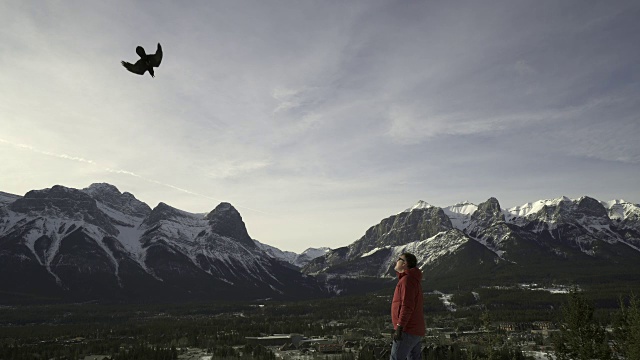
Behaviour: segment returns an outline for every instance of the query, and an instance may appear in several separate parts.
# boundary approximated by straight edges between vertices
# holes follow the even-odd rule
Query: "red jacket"
[[[421,285],[422,273],[417,267],[409,269],[402,273],[398,273],[399,280],[395,289],[394,296],[392,302],[391,312],[394,329],[399,325],[403,326],[403,331],[412,335],[421,336],[425,336],[425,325],[423,313],[423,294]]]

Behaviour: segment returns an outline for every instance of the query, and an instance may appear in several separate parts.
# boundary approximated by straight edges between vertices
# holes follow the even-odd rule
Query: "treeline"
[[[478,309],[490,311],[495,321],[526,322],[541,320],[557,322],[562,315],[560,309],[569,295],[565,293],[553,293],[546,291],[515,288],[479,288],[472,291],[455,291],[451,301],[457,305],[457,317],[468,317],[477,318]],[[640,288],[613,285],[603,287],[587,288],[581,293],[593,304],[595,318],[604,323],[612,323],[614,314],[619,310],[619,299],[627,297],[632,293],[640,292]]]
[[[614,315],[613,330],[612,334],[606,330],[606,326],[594,317],[595,309],[592,301],[584,294],[574,290],[570,294],[567,302],[562,309],[562,318],[559,329],[559,333],[553,337],[553,341],[557,360],[585,360],[596,359],[605,360],[622,358],[627,359],[640,359],[640,302],[635,295],[620,299],[620,310]]]
[[[108,354],[122,358],[146,351],[154,351],[154,356],[173,356],[173,349],[196,347],[209,350],[217,359],[250,356],[264,360],[270,360],[271,354],[247,346],[245,337],[267,335],[277,333],[299,333],[308,337],[342,335],[346,328],[364,328],[370,336],[382,338],[381,333],[390,331],[389,310],[393,288],[368,295],[308,301],[221,304],[217,303],[169,305],[109,305],[89,304],[0,308],[0,359],[53,359],[60,358],[75,359],[84,354]],[[463,324],[470,330],[483,325],[482,313],[489,311],[493,322],[507,321],[511,322],[545,320],[560,324],[563,320],[562,308],[567,307],[568,295],[516,289],[478,289],[477,296],[468,291],[459,291],[451,300],[461,306],[456,313],[448,312],[436,294],[425,295],[425,314],[428,327],[454,327]],[[587,291],[581,293],[594,308],[590,318],[597,324],[623,323],[621,312],[627,315],[627,337],[607,338],[622,344],[622,339],[636,339],[640,344],[640,337],[634,329],[634,304],[628,295],[623,301],[626,307],[623,312],[618,305],[617,309],[599,308],[604,293]],[[446,350],[433,348],[424,357]]]

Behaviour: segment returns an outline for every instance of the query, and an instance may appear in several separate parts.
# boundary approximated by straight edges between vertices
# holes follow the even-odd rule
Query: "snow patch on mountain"
[[[98,208],[110,218],[114,223],[114,225],[118,232],[116,238],[124,248],[131,256],[145,271],[149,272],[144,261],[145,255],[145,251],[140,240],[146,229],[142,224],[144,218],[123,213],[100,202],[97,203]]]
[[[202,233],[206,233],[210,228],[207,220],[198,215],[179,210],[176,214],[181,218],[177,219],[169,219],[161,220],[159,224],[163,238],[173,244],[175,244],[182,248],[190,248],[198,242],[198,235]]]
[[[459,230],[464,231],[470,226],[471,220],[471,216],[478,208],[478,206],[472,203],[467,201],[443,208],[444,213],[448,216],[452,223],[453,227]]]
[[[140,265],[144,267],[143,259],[144,257],[144,250],[140,241],[139,240],[142,236],[145,230],[145,229],[140,227],[140,224],[134,226],[129,226],[115,225],[119,232],[117,239],[123,246],[137,261]]]
[[[421,259],[421,263],[417,264],[420,266],[431,263],[444,256],[452,253],[470,240],[465,234],[455,230],[451,230],[453,231],[441,232],[432,237],[425,240],[411,243],[394,248],[394,251],[398,251],[397,256],[405,252],[412,253]]]
[[[376,271],[378,277],[384,278],[393,277],[389,272],[389,266],[393,266],[398,258],[404,253],[410,253],[415,255],[419,260],[418,267],[422,268],[426,265],[434,262],[443,256],[456,252],[462,246],[471,239],[458,230],[449,230],[451,231],[441,232],[427,239],[397,246],[378,248],[371,251],[361,257],[374,256],[379,252],[388,253],[383,260],[379,262],[378,268]]]
[[[507,210],[509,213],[516,217],[526,217],[530,215],[538,213],[541,210],[546,206],[556,206],[563,202],[572,202],[576,199],[571,199],[567,197],[563,196],[558,198],[553,199],[549,199],[539,200],[535,202],[525,204],[520,206],[516,206]]]
[[[131,226],[138,225],[145,219],[142,217],[138,217],[131,215],[125,214],[98,201],[97,200],[96,204],[99,209],[113,221],[118,224],[125,226]]]
[[[612,200],[600,203],[609,211],[609,217],[613,220],[625,220],[629,218],[640,219],[640,205],[631,203],[622,199]]]
[[[296,253],[288,251],[283,251],[277,248],[270,245],[265,244],[253,239],[254,243],[262,250],[271,257],[288,263],[293,264],[298,255]]]
[[[451,312],[456,312],[457,310],[457,305],[450,300],[452,299],[454,294],[446,294],[440,291],[436,290],[432,292],[426,294],[432,294],[437,295],[439,299],[447,310]]]
[[[324,255],[331,250],[329,247],[321,247],[319,248],[309,248],[304,251],[299,255],[303,256],[302,255],[306,256],[311,259],[315,259],[316,258]]]
[[[535,225],[534,232],[551,231],[556,230],[561,223],[583,228],[591,236],[574,239],[576,243],[590,244],[594,239],[600,239],[609,243],[614,243],[622,239],[611,228],[611,215],[624,217],[624,206],[616,201],[605,203],[583,196],[578,199],[571,199],[564,197],[548,200],[542,200],[509,209],[505,214],[506,221],[519,226],[525,226],[533,220]],[[609,207],[608,215],[603,212],[599,215],[599,205],[603,206],[605,210]],[[587,248],[583,252],[593,256],[592,249]]]
[[[10,231],[14,230],[16,226],[22,226],[25,232],[22,236],[24,245],[28,248],[41,265],[45,267],[48,272],[54,276],[58,285],[62,285],[59,277],[51,270],[51,263],[58,253],[62,240],[75,231],[81,231],[87,236],[92,239],[104,250],[106,255],[110,258],[115,267],[117,276],[118,263],[115,257],[107,246],[100,240],[109,234],[97,226],[77,219],[64,216],[54,216],[45,217],[37,215],[28,215],[16,213],[12,211],[8,211],[10,221],[6,229]],[[42,254],[38,254],[35,248],[36,241],[43,237],[49,238],[51,242],[46,251]]]
[[[505,251],[498,249],[493,245],[487,242],[485,238],[482,238],[470,237],[474,240],[480,243],[481,244],[498,256],[499,258],[504,260],[504,257]]]
[[[361,255],[360,257],[365,257],[370,256],[382,249],[391,248],[388,246],[384,247],[377,247]]]

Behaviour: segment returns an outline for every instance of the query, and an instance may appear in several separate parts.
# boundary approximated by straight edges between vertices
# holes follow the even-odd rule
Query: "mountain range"
[[[206,214],[194,214],[160,203],[153,209],[127,192],[122,193],[114,186],[102,183],[79,190],[58,185],[46,189],[29,191],[23,196],[0,192],[0,303],[75,301],[167,301],[277,299],[312,298],[369,291],[391,285],[395,277],[393,266],[400,253],[411,252],[417,256],[429,287],[442,289],[481,284],[491,285],[530,282],[563,283],[614,283],[637,284],[636,275],[640,270],[640,206],[621,200],[602,202],[589,197],[542,200],[505,210],[494,197],[478,205],[466,202],[443,208],[433,206],[423,201],[370,227],[361,238],[347,246],[335,249],[311,248],[300,254],[284,251],[251,238],[239,213],[230,203],[222,203]]]
[[[104,299],[116,301],[133,299],[142,301],[215,300],[270,298],[296,298],[326,296],[327,292],[314,278],[302,274],[299,269],[263,250],[248,234],[241,216],[231,204],[222,203],[207,214],[192,214],[161,203],[152,209],[129,193],[122,193],[114,186],[107,184],[95,184],[81,190],[56,185],[49,189],[28,191],[23,197],[5,193],[0,195],[0,300],[15,301],[38,299],[43,301]],[[304,264],[304,256],[292,259],[294,263]]]
[[[299,269],[307,265],[310,261],[327,253],[331,249],[327,247],[313,248],[309,248],[299,254],[289,251],[284,251],[270,245],[264,244],[254,239],[256,245],[272,258],[277,259],[286,264],[290,264]]]
[[[402,212],[384,219],[378,224],[369,228],[362,237],[350,245],[329,251],[326,255],[316,258],[303,268],[303,272],[310,275],[322,275],[330,279],[361,278],[392,278],[395,261],[404,252],[415,253],[429,285],[441,288],[451,288],[463,285],[509,285],[526,282],[565,283],[624,283],[638,286],[637,275],[640,271],[640,206],[623,200],[603,202],[585,196],[577,199],[561,198],[542,200],[505,210],[501,208],[497,199],[491,198],[478,205],[466,202],[443,208],[433,206],[423,201]]]

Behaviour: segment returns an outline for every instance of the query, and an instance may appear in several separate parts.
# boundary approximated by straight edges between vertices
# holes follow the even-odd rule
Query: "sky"
[[[505,0],[501,1],[328,0],[188,1],[54,1],[0,1],[0,191],[21,195],[29,191],[60,185],[81,189],[93,183],[109,183],[154,207],[161,202],[188,212],[204,213],[227,201],[239,211],[252,238],[284,250],[300,252],[310,247],[338,247],[350,244],[383,219],[413,206],[419,199],[443,208],[466,200],[478,204],[494,196],[504,208],[561,196],[640,201],[640,1]],[[160,42],[165,55],[155,77],[131,74],[119,62],[136,62],[138,44],[152,54]]]

